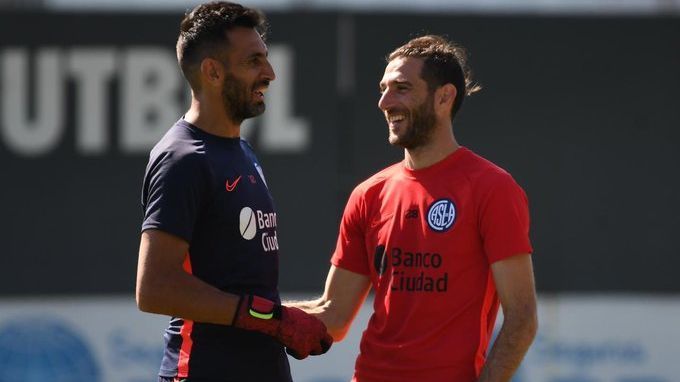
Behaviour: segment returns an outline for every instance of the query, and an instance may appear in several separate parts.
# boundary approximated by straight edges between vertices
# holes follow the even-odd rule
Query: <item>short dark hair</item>
[[[217,1],[198,5],[187,13],[181,22],[179,35],[176,46],[177,59],[184,76],[192,87],[196,86],[195,75],[200,64],[204,58],[221,56],[225,47],[229,44],[227,32],[237,27],[254,28],[264,39],[266,34],[267,22],[264,14],[257,10],[245,7],[239,4],[223,1]]]
[[[482,89],[472,81],[472,72],[468,65],[468,54],[463,47],[440,36],[434,35],[426,35],[412,39],[389,54],[387,62],[402,57],[412,57],[422,59],[424,63],[421,72],[421,76],[426,82],[430,91],[450,82],[457,88],[457,94],[451,112],[452,120],[460,108],[466,95],[470,95]]]

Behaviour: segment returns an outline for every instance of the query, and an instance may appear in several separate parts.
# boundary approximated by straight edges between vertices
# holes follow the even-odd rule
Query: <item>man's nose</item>
[[[271,64],[267,59],[263,74],[265,78],[269,81],[273,81],[276,77],[275,73]]]
[[[384,90],[386,91],[383,91],[379,99],[378,104],[379,109],[383,110],[384,111],[385,110],[391,105],[392,101],[392,96],[390,91],[388,90]]]

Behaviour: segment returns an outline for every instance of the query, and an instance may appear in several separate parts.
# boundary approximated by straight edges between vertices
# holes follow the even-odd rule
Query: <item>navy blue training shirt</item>
[[[278,255],[277,218],[272,199],[254,152],[247,142],[238,138],[224,138],[209,134],[181,119],[166,134],[151,151],[143,183],[142,204],[145,213],[142,230],[158,229],[182,238],[190,244],[184,267],[186,271],[223,291],[235,294],[253,294],[278,302]],[[160,376],[226,381],[291,381],[288,359],[281,344],[272,337],[258,332],[243,330],[229,326],[195,322],[173,317],[164,336],[166,346],[160,372]]]

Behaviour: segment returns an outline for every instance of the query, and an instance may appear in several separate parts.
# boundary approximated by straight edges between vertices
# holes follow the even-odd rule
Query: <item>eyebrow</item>
[[[412,84],[410,81],[404,80],[400,80],[396,79],[396,80],[387,81],[389,84],[389,82],[393,83],[397,85],[403,85],[412,86]],[[379,89],[383,90],[383,89],[387,87],[387,85],[385,82],[381,81],[379,84]]]
[[[258,57],[268,57],[268,51],[264,52],[266,53],[259,52],[255,52],[247,56],[248,60],[250,58]]]

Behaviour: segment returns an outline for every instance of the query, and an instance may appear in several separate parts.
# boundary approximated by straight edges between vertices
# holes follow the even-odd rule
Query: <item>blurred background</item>
[[[680,374],[680,173],[680,0],[270,0],[244,2],[265,11],[270,19],[269,50],[277,77],[267,95],[267,113],[244,126],[244,134],[257,151],[278,209],[282,296],[286,298],[307,298],[321,294],[345,201],[355,184],[402,157],[404,153],[388,145],[386,125],[377,108],[378,86],[388,53],[412,37],[426,33],[443,34],[467,47],[482,92],[468,98],[453,127],[459,142],[510,171],[529,194],[541,328],[514,382],[677,382]],[[45,381],[64,375],[63,381],[153,381],[158,369],[167,317],[138,312],[133,299],[141,216],[141,183],[150,148],[187,109],[189,96],[173,54],[180,18],[198,2],[177,1],[0,0],[0,235],[4,248],[0,270],[0,382]],[[350,378],[361,332],[372,308],[368,301],[347,338],[324,357],[291,362],[296,382],[342,382]]]

